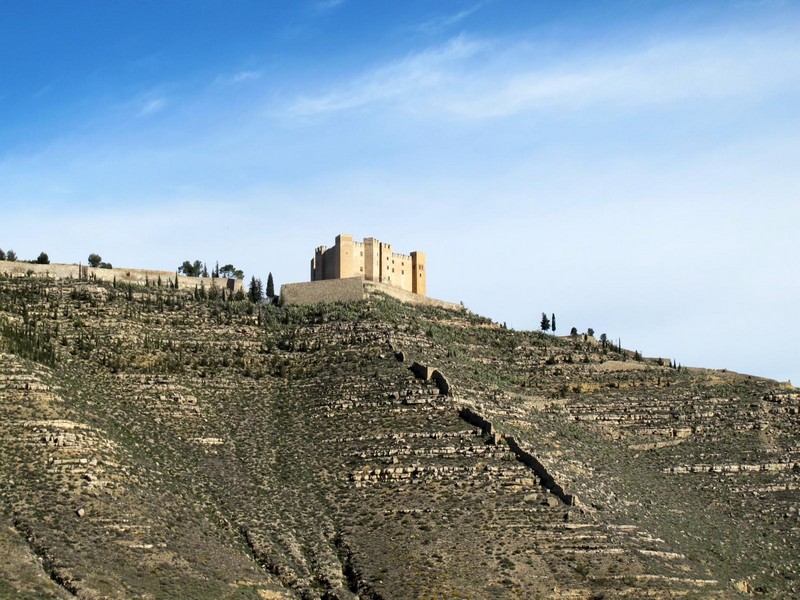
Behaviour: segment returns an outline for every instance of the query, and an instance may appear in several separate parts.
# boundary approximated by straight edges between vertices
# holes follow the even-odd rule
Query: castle
[[[335,238],[335,245],[331,248],[321,246],[316,249],[314,257],[311,261],[311,281],[359,277],[366,281],[386,284],[422,296],[426,295],[425,255],[421,252],[412,252],[408,255],[393,252],[390,244],[383,243],[374,238],[364,238],[363,242],[355,242],[352,235],[340,234]]]

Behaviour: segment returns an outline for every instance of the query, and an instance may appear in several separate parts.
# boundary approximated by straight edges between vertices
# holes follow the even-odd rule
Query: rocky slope
[[[533,332],[513,332],[472,314],[405,306],[379,295],[357,303],[297,308],[258,307],[159,288],[116,288],[88,281],[0,280],[0,501],[0,553],[0,597],[31,598],[670,598],[792,597],[800,593],[800,492],[800,393],[772,381],[726,372],[671,368],[666,361],[642,358],[582,336],[564,339]]]

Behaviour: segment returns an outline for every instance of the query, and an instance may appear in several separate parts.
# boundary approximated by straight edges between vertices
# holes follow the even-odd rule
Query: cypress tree
[[[258,303],[262,300],[263,296],[263,286],[261,280],[256,278],[252,276],[249,288],[248,295],[250,301],[254,303]]]
[[[554,334],[556,331],[556,317],[554,313],[552,313],[551,322],[551,329],[553,332]]]
[[[266,292],[267,298],[271,299],[275,297],[273,276],[271,272],[268,275],[267,285]]]

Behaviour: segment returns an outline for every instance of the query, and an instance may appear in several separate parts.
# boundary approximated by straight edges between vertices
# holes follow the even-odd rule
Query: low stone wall
[[[498,434],[490,421],[468,407],[464,405],[458,414],[463,420],[481,429],[484,435],[493,436],[496,444],[498,439],[504,440],[520,462],[532,469],[540,479],[541,485],[567,505],[577,505],[578,501],[575,495],[567,493],[539,460],[519,443],[514,436]]]
[[[432,381],[437,387],[441,395],[449,396],[453,396],[452,388],[445,376],[438,369],[429,366],[423,365],[415,361],[409,369],[414,374],[416,378],[425,380],[426,381]]]
[[[304,283],[284,284],[281,288],[281,303],[287,305],[306,305],[325,302],[361,300],[370,294],[382,293],[408,304],[438,307],[453,310],[465,310],[463,306],[405,291],[390,285],[366,281],[359,277],[321,280]]]
[[[86,265],[54,264],[40,264],[21,262],[0,261],[0,275],[16,277],[31,276],[49,277],[56,279],[75,279],[98,280],[111,282],[115,280],[122,284],[151,285],[156,286],[160,277],[162,286],[168,287],[171,281],[174,285],[176,272],[154,270],[115,268],[110,269],[94,268]],[[178,275],[178,288],[192,290],[202,285],[208,290],[213,282],[218,288],[232,291],[244,290],[243,280],[220,278],[211,278],[189,277]]]
[[[409,292],[387,284],[367,281],[364,281],[364,288],[367,294],[377,292],[382,293],[408,304],[436,307],[462,311],[466,310],[464,306],[457,304]]]

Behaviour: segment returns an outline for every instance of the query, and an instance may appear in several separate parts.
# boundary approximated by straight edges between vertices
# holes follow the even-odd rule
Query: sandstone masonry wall
[[[281,303],[287,305],[307,305],[323,302],[346,301],[362,300],[365,296],[363,281],[359,276],[343,279],[328,279],[306,283],[285,284],[281,286]]]
[[[117,268],[108,269],[94,268],[86,265],[62,264],[48,264],[44,265],[17,261],[0,261],[0,275],[16,277],[21,277],[30,275],[58,279],[80,279],[110,281],[116,281],[123,284],[150,285],[156,285],[160,276],[163,287],[175,282],[176,273],[169,271]],[[197,287],[203,286],[208,290],[214,282],[218,288],[236,292],[244,289],[242,280],[222,278],[211,278],[189,277],[178,275],[178,288],[193,290]]]
[[[367,293],[374,292],[380,292],[399,300],[405,303],[443,308],[454,310],[464,311],[465,307],[459,304],[449,302],[406,291],[396,287],[385,284],[365,281],[364,286]]]
[[[287,305],[307,305],[322,302],[347,301],[360,300],[373,293],[382,293],[408,304],[437,307],[461,311],[465,310],[463,306],[405,291],[391,285],[365,281],[360,277],[350,277],[352,278],[323,280],[304,283],[285,284],[281,286],[281,303]]]

